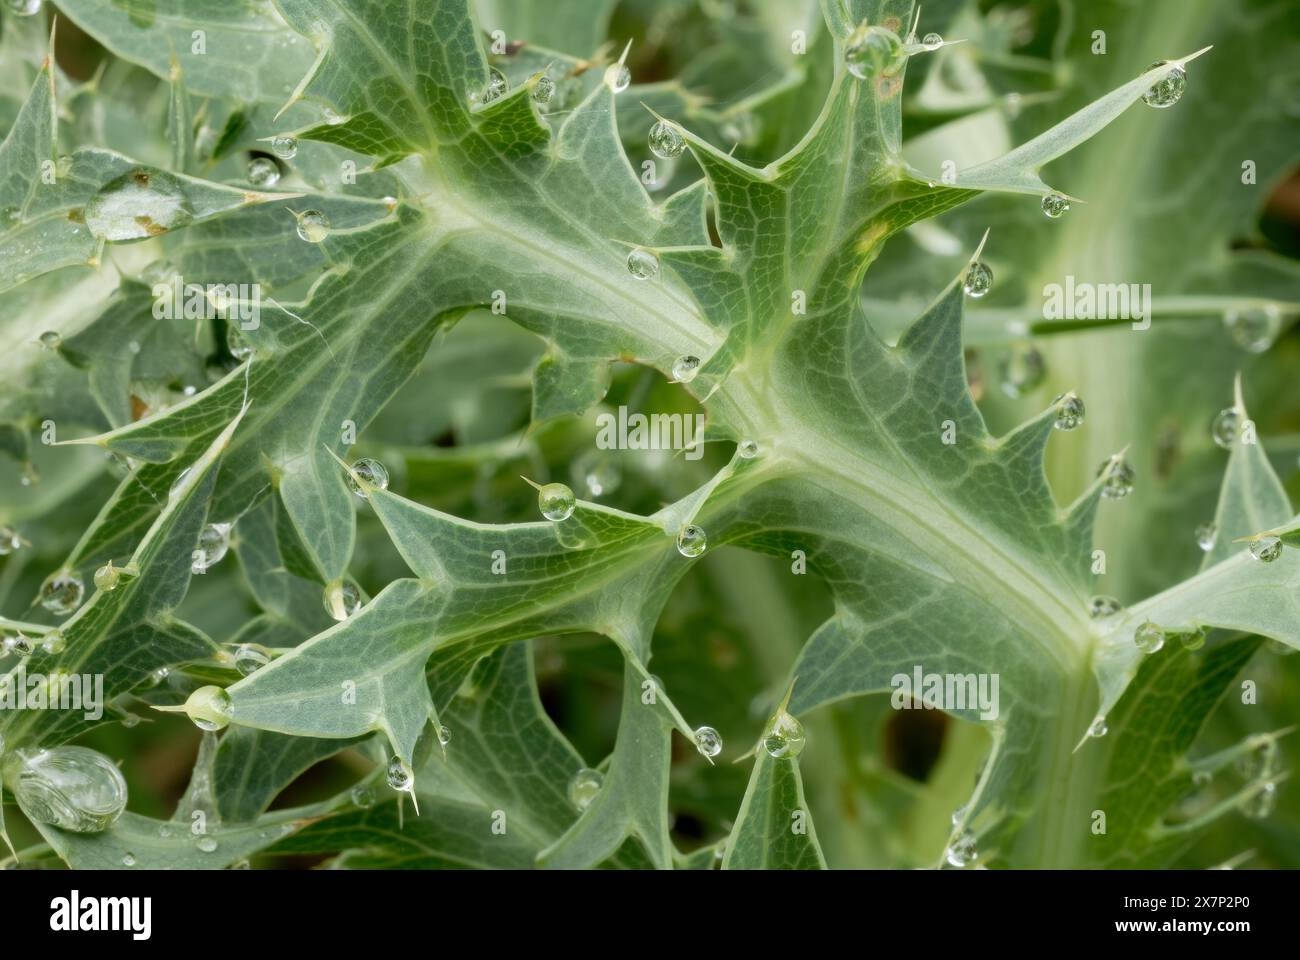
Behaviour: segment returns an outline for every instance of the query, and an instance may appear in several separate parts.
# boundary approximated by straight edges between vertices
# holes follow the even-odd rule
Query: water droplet
[[[991,269],[985,264],[981,262],[974,262],[968,269],[964,279],[963,287],[965,294],[975,299],[985,296],[991,288],[993,277]]]
[[[1139,650],[1146,654],[1154,654],[1163,648],[1165,641],[1165,633],[1159,626],[1152,622],[1146,621],[1135,630],[1134,641]]]
[[[237,671],[243,676],[247,676],[253,673],[270,662],[270,658],[264,650],[256,646],[248,644],[241,644],[236,649],[234,655],[234,664]]]
[[[322,109],[322,115],[327,125],[334,126],[338,126],[347,122],[349,118],[331,107],[327,106]]]
[[[489,104],[503,97],[509,90],[509,82],[502,72],[492,67],[489,71],[488,81],[478,97],[478,102],[482,104]]]
[[[1011,398],[1019,398],[1032,391],[1042,384],[1046,376],[1046,362],[1041,352],[1031,345],[1022,343],[1014,345],[1000,363],[1001,385],[1004,393]]]
[[[1157,108],[1166,108],[1178,102],[1186,89],[1186,72],[1181,66],[1177,66],[1161,80],[1157,82],[1144,93],[1142,97],[1143,102],[1150,106]],[[1165,65],[1170,61],[1159,60],[1152,63],[1144,73]]]
[[[1217,541],[1218,529],[1214,522],[1198,525],[1195,530],[1195,539],[1198,546],[1202,551],[1207,552],[1211,551],[1214,547]]]
[[[20,17],[33,16],[41,11],[43,0],[7,0],[8,9],[15,15]]]
[[[967,816],[969,809],[969,803],[959,807],[951,814],[951,823],[954,828],[960,825]]]
[[[1041,201],[1041,209],[1048,218],[1057,219],[1070,210],[1070,202],[1064,195],[1053,193],[1044,196]]]
[[[22,216],[21,210],[15,206],[7,206],[0,210],[0,227],[7,229],[20,223]]]
[[[323,601],[325,609],[334,620],[341,621],[345,620],[360,609],[362,602],[360,590],[356,583],[349,579],[334,582],[326,586],[323,593]]]
[[[1132,493],[1135,483],[1135,471],[1125,458],[1116,456],[1104,461],[1097,472],[1098,477],[1106,477],[1101,490],[1101,496],[1110,499],[1121,499]]]
[[[350,795],[351,802],[358,807],[367,808],[373,805],[375,801],[375,796],[373,791],[368,783],[360,783],[352,788]]]
[[[409,791],[413,789],[414,775],[410,767],[400,757],[394,756],[389,761],[386,772],[387,782],[392,789],[400,791]]]
[[[701,365],[701,359],[691,355],[687,355],[678,358],[674,361],[671,371],[673,382],[688,383],[694,380]]]
[[[328,237],[330,229],[330,222],[325,214],[316,210],[309,210],[297,216],[296,231],[301,240],[312,243],[319,243]]]
[[[971,831],[963,831],[951,841],[945,852],[945,858],[948,864],[957,868],[966,868],[975,861],[978,855],[976,838]]]
[[[87,203],[84,210],[84,222],[94,237],[111,241],[125,241],[157,236],[192,222],[193,212],[180,180],[168,173],[140,168],[125,174],[105,184]]]
[[[137,862],[136,858],[131,852],[126,852],[121,859],[122,865],[129,868],[135,866]]]
[[[296,156],[298,149],[298,142],[295,137],[288,135],[278,135],[273,138],[271,142],[271,148],[273,153],[280,158],[286,160],[291,160]]]
[[[205,731],[217,731],[226,727],[231,720],[232,704],[229,694],[222,688],[214,685],[206,685],[198,688],[191,693],[185,703],[185,711],[196,726]]]
[[[1098,595],[1091,598],[1088,603],[1088,611],[1091,619],[1100,619],[1114,615],[1121,610],[1122,606],[1118,600],[1110,596]]]
[[[940,34],[933,32],[925,34],[921,42],[922,46],[928,51],[934,51],[943,45],[943,40]]]
[[[94,750],[77,746],[60,746],[56,748],[20,751],[17,755],[19,765],[14,793],[21,809],[31,820],[79,833],[99,833],[116,821],[125,808],[128,794],[127,784],[118,768],[109,758]]]
[[[65,616],[76,610],[80,605],[84,596],[84,583],[76,573],[66,568],[51,574],[44,582],[40,590],[40,603],[46,609],[59,616]]]
[[[229,869],[234,870],[251,870],[251,862],[246,858],[241,858],[241,859],[231,864]]]
[[[572,478],[586,493],[588,497],[597,497],[615,492],[621,484],[622,476],[618,465],[602,451],[591,451],[576,460],[571,470]]]
[[[717,730],[709,726],[700,726],[694,732],[694,739],[697,750],[706,757],[710,758],[715,757],[722,751],[723,742]]]
[[[1222,448],[1230,449],[1236,441],[1240,431],[1242,419],[1240,411],[1235,408],[1225,408],[1218,413],[1212,422],[1211,434],[1215,443]]]
[[[111,592],[117,588],[121,579],[120,571],[113,564],[110,560],[94,572],[93,582],[96,589],[106,593]]]
[[[226,335],[226,342],[228,351],[235,360],[241,363],[253,355],[254,349],[245,337],[237,324],[232,323],[227,326]],[[227,371],[219,370],[220,376],[224,376]]]
[[[1275,340],[1281,329],[1281,316],[1275,304],[1268,304],[1264,306],[1228,311],[1224,316],[1224,324],[1235,344],[1250,353],[1262,353],[1269,349]]]
[[[1096,738],[1100,738],[1106,736],[1108,732],[1108,727],[1106,717],[1098,715],[1093,721],[1089,727],[1087,733],[1089,737]]]
[[[1275,783],[1270,781],[1264,783],[1253,793],[1242,799],[1240,808],[1243,814],[1252,819],[1262,819],[1271,815],[1276,805],[1277,788]]]
[[[196,846],[201,852],[208,853],[214,853],[218,848],[218,844],[217,840],[209,836],[202,836],[196,842]]]
[[[1053,402],[1056,410],[1055,430],[1070,431],[1076,429],[1084,423],[1086,410],[1083,401],[1074,393],[1057,396]]]
[[[1267,563],[1273,562],[1281,556],[1283,544],[1279,536],[1267,535],[1251,542],[1249,546],[1250,555],[1255,559]]]
[[[572,490],[563,484],[547,484],[537,491],[537,508],[547,520],[555,520],[556,524],[562,520],[566,520],[572,516],[577,503]]]
[[[1181,631],[1177,634],[1179,640],[1184,649],[1191,651],[1195,651],[1204,647],[1207,641],[1207,633],[1203,627],[1198,626],[1192,629]]]
[[[62,337],[57,331],[46,331],[39,335],[38,341],[42,347],[48,350],[53,351],[57,350],[62,344]]]
[[[806,742],[806,735],[802,723],[794,716],[783,710],[776,717],[764,736],[763,747],[772,758],[783,759],[797,757],[802,751]]]
[[[195,574],[203,574],[227,555],[229,544],[229,534],[233,524],[226,523],[209,523],[201,530],[197,548],[192,557],[191,572]]]
[[[172,483],[169,489],[169,499],[174,499],[179,495],[191,472],[192,467],[185,467],[177,476]]]
[[[657,255],[650,251],[638,248],[632,250],[627,257],[627,267],[630,274],[638,280],[647,280],[655,278],[659,271],[659,261]]]
[[[681,529],[677,539],[677,550],[683,556],[690,558],[698,557],[705,552],[707,545],[706,532],[700,527],[693,524],[688,524]]]
[[[354,494],[362,499],[368,499],[369,491],[371,487],[387,491],[390,479],[387,469],[378,461],[371,458],[362,458],[354,462],[351,466],[352,473],[345,475],[349,486]],[[358,483],[358,478],[362,483]]]
[[[554,96],[556,88],[555,82],[550,78],[546,76],[542,76],[538,78],[531,94],[532,98],[536,103],[544,105],[550,103]]]
[[[1242,778],[1249,781],[1267,777],[1273,772],[1277,756],[1277,742],[1271,738],[1265,738],[1254,744],[1249,751],[1237,759],[1236,768]]]
[[[62,653],[66,648],[66,639],[59,630],[52,630],[44,635],[41,641],[41,648],[46,654],[55,655]]]
[[[605,84],[616,94],[620,93],[627,89],[631,81],[630,71],[624,64],[618,63],[609,66],[605,71],[603,79]]]
[[[22,538],[16,530],[9,526],[0,526],[0,556],[5,556],[21,548],[24,542]]]
[[[582,768],[577,771],[570,782],[568,788],[568,795],[571,803],[579,810],[585,810],[597,796],[603,784],[603,776],[599,771],[588,768]]]
[[[270,158],[263,156],[254,156],[249,160],[246,174],[248,182],[260,188],[274,186],[280,179],[281,175],[279,166]]]
[[[16,654],[20,656],[29,656],[34,650],[34,645],[31,639],[20,631],[4,639],[3,650],[5,654]]]
[[[737,446],[737,452],[740,457],[744,459],[752,459],[758,456],[759,452],[759,446],[756,441],[749,439],[743,439]]]
[[[650,129],[648,137],[648,144],[651,151],[654,155],[662,159],[673,159],[682,155],[686,148],[686,142],[676,126],[660,119]]]
[[[899,69],[906,58],[902,43],[897,34],[880,26],[870,26],[862,25],[849,37],[844,49],[844,59],[846,67],[851,74],[859,79],[880,74],[891,74]]]
[[[151,686],[156,686],[167,680],[170,675],[170,668],[166,666],[161,666],[152,671],[149,677],[149,682]]]

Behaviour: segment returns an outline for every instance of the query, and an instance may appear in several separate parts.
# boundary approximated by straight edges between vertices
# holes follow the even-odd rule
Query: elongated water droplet
[[[1195,539],[1198,546],[1202,551],[1207,552],[1212,551],[1217,541],[1218,529],[1214,522],[1198,525],[1195,530]]]
[[[1135,630],[1134,641],[1139,650],[1146,654],[1154,654],[1163,648],[1165,641],[1165,633],[1159,626],[1152,622],[1146,621]]]
[[[204,685],[191,692],[185,703],[185,711],[196,726],[205,731],[217,731],[226,727],[230,721],[232,710],[232,702],[230,696],[223,688],[213,685]]]
[[[354,462],[351,466],[352,473],[346,474],[348,484],[354,494],[362,499],[368,499],[370,487],[387,491],[390,481],[389,473],[382,463],[372,458],[362,458]]]
[[[1191,629],[1180,631],[1177,635],[1179,641],[1183,648],[1189,651],[1195,651],[1204,647],[1207,641],[1207,633],[1203,627],[1198,626]]]
[[[154,237],[192,222],[193,213],[181,181],[168,173],[140,168],[123,175],[105,184],[87,203],[84,210],[85,224],[95,238],[112,241],[123,241]]]
[[[974,262],[968,269],[964,278],[963,287],[964,293],[974,299],[984,297],[991,288],[993,280],[992,269],[982,262]]]
[[[1097,477],[1106,477],[1101,490],[1101,496],[1110,499],[1121,499],[1132,493],[1135,483],[1135,472],[1131,465],[1122,457],[1112,457],[1102,463],[1097,473]]]
[[[58,616],[68,615],[79,607],[84,597],[84,582],[74,571],[63,569],[51,574],[44,582],[40,590],[40,602],[43,607]]]
[[[687,355],[677,358],[674,362],[671,371],[673,382],[688,383],[694,380],[701,365],[700,357]]]
[[[1240,412],[1235,408],[1225,408],[1218,413],[1214,419],[1211,429],[1212,438],[1217,445],[1225,449],[1230,449],[1236,441],[1240,432],[1242,417]]]
[[[21,17],[32,16],[40,12],[43,4],[43,0],[7,0],[8,9],[15,15]]]
[[[763,741],[764,748],[771,757],[779,759],[796,758],[802,751],[806,742],[806,735],[802,723],[794,716],[783,710],[776,717],[765,734]]]
[[[639,248],[632,250],[627,257],[627,267],[631,276],[639,280],[647,280],[655,278],[659,271],[659,259],[653,252]]]
[[[883,27],[863,25],[855,30],[846,43],[844,50],[844,65],[855,78],[864,79],[870,76],[895,73],[902,65],[906,58],[902,43],[897,34]]]
[[[585,810],[597,796],[603,784],[603,776],[599,771],[588,768],[582,768],[577,771],[571,780],[568,787],[568,795],[571,803],[579,810]]]
[[[262,188],[273,186],[280,180],[281,175],[279,166],[275,161],[265,156],[253,156],[248,163],[246,177],[250,184]]]
[[[1048,218],[1055,219],[1059,218],[1070,210],[1070,202],[1064,195],[1053,193],[1044,196],[1041,201],[1041,209]]]
[[[349,579],[329,583],[323,590],[323,601],[326,612],[335,620],[342,621],[356,613],[362,605],[362,599],[360,590],[356,583]]]
[[[743,439],[737,446],[737,454],[744,459],[752,459],[758,456],[759,452],[759,446],[757,442],[751,439]]]
[[[631,81],[630,70],[623,64],[617,63],[609,66],[605,71],[603,79],[606,86],[616,94],[620,93],[627,89]]]
[[[273,138],[271,142],[271,148],[273,153],[278,157],[285,160],[291,160],[296,156],[298,149],[298,142],[295,137],[288,135],[278,135]]]
[[[1096,738],[1100,738],[1106,736],[1108,732],[1108,727],[1106,717],[1098,715],[1092,722],[1087,732],[1089,737]]]
[[[196,842],[196,846],[201,852],[208,853],[214,853],[218,848],[218,841],[214,838],[206,835],[199,838]]]
[[[1181,66],[1177,66],[1162,79],[1151,86],[1142,96],[1143,103],[1156,108],[1166,108],[1178,102],[1186,89],[1186,72]],[[1170,61],[1160,60],[1149,65],[1146,72],[1165,65]]]
[[[1089,617],[1093,619],[1100,619],[1114,615],[1121,610],[1122,606],[1118,600],[1109,596],[1100,595],[1091,597],[1088,604]]]
[[[191,472],[192,467],[185,467],[177,476],[172,483],[169,489],[169,499],[174,499],[179,495]]]
[[[945,858],[948,864],[957,868],[966,868],[975,861],[978,855],[976,838],[972,832],[967,830],[962,832],[951,841],[945,852]]]
[[[676,126],[666,121],[659,120],[650,129],[648,136],[648,144],[651,151],[654,155],[662,159],[673,159],[682,155],[686,147],[686,142]]]
[[[1268,304],[1263,306],[1228,311],[1224,316],[1224,325],[1236,345],[1250,353],[1262,353],[1269,349],[1275,341],[1281,329],[1281,316],[1275,304]]]
[[[93,581],[95,588],[103,592],[111,592],[117,588],[120,583],[121,577],[120,571],[113,564],[110,560],[94,572]]]
[[[270,662],[270,657],[265,651],[257,646],[248,644],[241,644],[236,649],[234,655],[234,664],[237,671],[243,676],[247,676],[253,673]]]
[[[99,833],[116,821],[125,808],[128,792],[125,780],[115,764],[100,752],[78,746],[60,746],[49,749],[21,750],[14,758],[18,765],[15,796],[21,809],[31,820],[78,833]]]
[[[1242,799],[1240,808],[1243,814],[1252,819],[1264,819],[1271,815],[1276,805],[1277,788],[1275,783],[1270,781],[1263,784],[1253,793]]]
[[[1029,344],[1022,343],[1013,345],[1010,351],[1000,362],[1001,385],[1004,393],[1011,398],[1019,398],[1036,389],[1041,385],[1046,375],[1046,362],[1041,352]]]
[[[389,761],[386,772],[386,778],[390,787],[395,790],[406,792],[412,790],[414,783],[414,774],[410,767],[398,756],[393,756]]]
[[[229,546],[229,534],[233,524],[226,523],[209,523],[201,530],[197,548],[192,555],[191,572],[195,574],[203,574],[227,554]]]
[[[588,497],[597,497],[613,493],[621,485],[622,475],[617,463],[603,451],[597,450],[585,454],[576,461],[571,469],[572,478],[585,492]]]
[[[707,545],[707,539],[705,531],[699,526],[689,523],[680,530],[677,540],[677,548],[680,554],[689,558],[698,557],[705,552]]]
[[[319,243],[328,237],[330,230],[330,222],[325,214],[316,210],[309,210],[297,216],[296,231],[301,240],[312,243]]]
[[[444,747],[448,745],[451,739],[451,731],[449,727],[445,725],[439,725],[437,729],[437,734],[440,745]]]
[[[545,105],[550,103],[554,96],[556,88],[555,82],[550,78],[546,76],[542,76],[538,78],[531,95],[533,100],[537,103]]]
[[[1084,422],[1086,410],[1083,401],[1076,395],[1072,393],[1057,396],[1053,402],[1056,410],[1055,429],[1063,431],[1069,431],[1079,428]]]
[[[548,483],[540,488],[538,495],[538,503],[540,511],[546,519],[556,522],[567,520],[574,512],[576,505],[576,499],[572,491],[567,485],[560,483]]]
[[[723,742],[717,730],[709,726],[700,726],[694,732],[694,740],[698,751],[707,758],[715,757],[722,751]]]
[[[969,809],[969,804],[965,804],[957,808],[951,815],[951,823],[954,828],[960,825],[967,816]]]
[[[1267,563],[1273,562],[1281,556],[1284,544],[1278,536],[1268,535],[1252,541],[1249,546],[1250,555],[1256,560]]]

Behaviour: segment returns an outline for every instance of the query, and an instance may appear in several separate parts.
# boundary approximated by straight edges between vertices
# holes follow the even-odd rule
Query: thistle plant
[[[1296,479],[1296,249],[1265,204],[1296,158],[1294,67],[1273,37],[1293,30],[1285,3],[914,4],[909,0],[701,3],[595,0],[249,0],[8,3],[0,46],[6,93],[1,151],[0,629],[4,630],[3,807],[13,859],[83,868],[276,866],[288,854],[346,867],[664,868],[1294,866],[1297,809],[1285,782],[1300,647],[1300,523],[1284,485]],[[187,789],[178,797],[136,767],[141,756],[166,757]]]

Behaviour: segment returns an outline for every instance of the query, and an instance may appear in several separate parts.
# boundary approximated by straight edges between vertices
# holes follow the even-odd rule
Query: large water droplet
[[[894,32],[879,26],[864,26],[859,27],[848,39],[844,49],[845,66],[852,75],[860,79],[881,74],[892,74],[900,68],[906,58],[902,42]]]
[[[1004,393],[1011,398],[1019,398],[1032,391],[1041,385],[1046,375],[1046,362],[1041,352],[1031,345],[1022,343],[1013,345],[1010,351],[1002,360],[1000,364],[1001,385]]]
[[[577,771],[568,786],[568,795],[571,803],[579,810],[585,810],[597,796],[603,784],[603,776],[599,771],[588,768],[582,768]]]
[[[1145,654],[1154,654],[1163,648],[1165,641],[1165,633],[1162,628],[1150,621],[1145,621],[1134,631],[1134,643]]]
[[[491,103],[503,97],[509,90],[509,83],[506,77],[498,70],[492,67],[489,71],[488,81],[479,96],[479,102],[483,104]]]
[[[281,175],[279,166],[271,159],[265,156],[253,156],[248,163],[246,176],[249,183],[260,188],[274,186],[280,179]]]
[[[1041,209],[1048,218],[1055,219],[1059,218],[1070,210],[1070,202],[1064,195],[1053,193],[1044,196],[1041,201]]]
[[[659,259],[653,252],[639,248],[635,248],[629,253],[626,260],[627,268],[632,277],[641,280],[647,280],[655,278],[659,271]]]
[[[1211,431],[1212,438],[1217,445],[1225,449],[1231,449],[1240,433],[1242,418],[1240,411],[1235,408],[1225,408],[1218,413],[1212,422]]]
[[[627,89],[631,81],[630,70],[623,64],[617,63],[609,66],[606,70],[603,77],[605,85],[616,94],[620,93]]]
[[[1254,559],[1267,563],[1273,562],[1281,556],[1283,548],[1283,542],[1278,536],[1268,535],[1250,542],[1249,549],[1250,554]]]
[[[405,792],[412,791],[414,783],[414,774],[410,767],[399,757],[393,756],[389,761],[386,771],[386,781],[392,789]]]
[[[930,51],[938,50],[943,44],[943,40],[940,34],[935,32],[931,32],[924,35],[921,41],[921,43],[925,50]]]
[[[576,505],[576,499],[572,491],[567,485],[560,483],[548,483],[540,488],[538,494],[538,503],[540,511],[546,519],[556,522],[567,520],[574,512]]]
[[[232,323],[227,326],[226,339],[228,351],[235,360],[242,363],[254,354],[254,348],[245,337],[237,324]]]
[[[203,574],[227,554],[229,546],[229,534],[233,524],[226,523],[209,523],[201,530],[197,548],[192,556],[191,572],[195,574]]]
[[[694,732],[694,739],[697,750],[706,757],[710,758],[715,757],[722,751],[723,742],[717,730],[709,726],[700,726]]]
[[[1109,596],[1100,595],[1091,597],[1088,603],[1088,611],[1091,619],[1101,619],[1114,615],[1121,610],[1122,606],[1118,600]]]
[[[191,693],[185,703],[185,711],[196,726],[205,731],[217,731],[226,727],[230,721],[232,710],[232,702],[230,696],[223,688],[213,685],[206,685],[198,688]]]
[[[356,613],[362,605],[362,599],[360,590],[356,583],[349,579],[329,583],[323,590],[323,602],[326,612],[335,620],[342,621]]]
[[[84,212],[84,222],[94,237],[111,241],[124,241],[158,236],[192,221],[193,213],[181,182],[176,177],[161,171],[137,169],[107,183],[87,202]]]
[[[93,576],[93,582],[96,589],[106,593],[111,592],[119,586],[121,578],[120,570],[114,566],[111,559],[102,566],[96,570]]]
[[[554,96],[556,88],[555,82],[550,78],[546,76],[542,76],[538,78],[531,95],[533,100],[537,103],[545,105],[550,103]]]
[[[976,838],[971,831],[963,831],[951,841],[945,852],[945,860],[952,866],[958,868],[966,868],[975,861],[978,855]]]
[[[41,638],[41,648],[46,654],[55,655],[62,653],[67,647],[66,639],[62,632],[56,629],[48,632]],[[2,751],[2,743],[0,743],[0,751]]]
[[[963,288],[965,294],[975,299],[985,296],[991,288],[993,279],[992,269],[982,262],[977,261],[969,266],[964,279]]]
[[[1122,457],[1112,457],[1102,463],[1097,472],[1097,477],[1105,477],[1104,483],[1101,490],[1101,496],[1110,499],[1121,499],[1132,493],[1135,483],[1135,472],[1131,465]]]
[[[218,848],[218,842],[214,837],[204,835],[197,840],[195,845],[201,852],[208,853],[214,853]]]
[[[1142,99],[1147,105],[1157,108],[1166,108],[1178,102],[1186,89],[1186,73],[1182,66],[1177,66],[1163,79],[1158,81],[1143,94]],[[1143,72],[1148,72],[1170,62],[1162,60],[1153,63]]]
[[[686,142],[676,126],[666,121],[659,120],[650,129],[648,137],[648,144],[651,152],[661,159],[673,159],[682,155],[686,147]]]
[[[1057,396],[1053,402],[1056,410],[1055,429],[1065,431],[1070,431],[1076,429],[1084,423],[1086,410],[1083,401],[1074,393]]]
[[[688,383],[694,380],[701,365],[701,358],[691,355],[678,357],[674,362],[671,371],[673,382]]]
[[[43,607],[58,616],[65,616],[76,610],[80,605],[84,596],[84,582],[74,571],[64,569],[51,574],[44,582],[40,590],[40,602]]]
[[[764,736],[763,747],[772,758],[783,759],[797,757],[802,751],[806,742],[806,735],[802,723],[794,716],[783,710],[776,717]]]
[[[116,765],[100,752],[77,746],[60,746],[56,748],[20,751],[14,758],[18,764],[17,781],[14,792],[20,808],[33,821],[80,833],[101,833],[119,818],[127,802],[128,791],[126,782]]]
[[[679,553],[684,556],[690,558],[698,557],[705,552],[707,545],[707,539],[705,531],[699,526],[689,523],[680,530],[677,540],[677,548]]]
[[[1189,651],[1195,651],[1204,647],[1207,641],[1207,635],[1206,631],[1203,627],[1197,626],[1191,629],[1179,631],[1177,635],[1179,641],[1183,648]]]
[[[271,142],[271,149],[274,154],[284,160],[291,160],[296,156],[298,149],[298,142],[295,137],[288,135],[278,135],[273,138]]]
[[[1281,316],[1276,306],[1272,304],[1229,311],[1224,315],[1224,324],[1234,342],[1241,348],[1252,353],[1263,353],[1272,345],[1281,329]]]
[[[248,644],[241,644],[236,649],[234,655],[234,664],[237,671],[243,676],[247,676],[253,673],[270,662],[270,656],[262,649],[257,646]]]
[[[330,230],[330,222],[325,214],[316,210],[309,210],[297,216],[296,231],[301,240],[312,243],[319,243],[328,237]]]
[[[370,488],[376,488],[387,491],[390,480],[389,473],[382,463],[372,458],[362,458],[354,462],[351,466],[351,473],[345,474],[348,484],[354,494],[362,499],[368,499]],[[358,483],[358,478],[362,483]]]
[[[1217,541],[1218,529],[1215,523],[1211,522],[1202,524],[1197,526],[1194,534],[1197,545],[1202,551],[1207,552],[1212,551]]]

